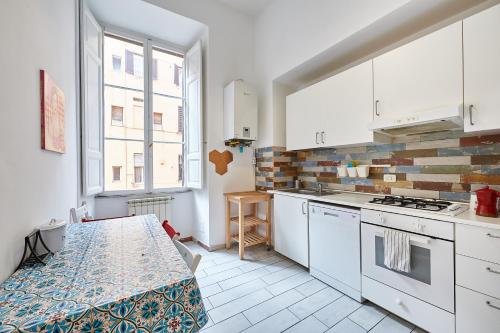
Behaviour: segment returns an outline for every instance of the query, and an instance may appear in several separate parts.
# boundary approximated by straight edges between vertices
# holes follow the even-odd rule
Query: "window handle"
[[[376,100],[375,103],[375,112],[376,116],[380,116],[380,114],[378,110],[378,106],[380,101],[378,100]]]
[[[469,111],[470,125],[473,126],[475,125],[473,121],[472,114],[474,106],[475,105],[471,104],[469,106]]]
[[[486,301],[486,304],[490,307],[495,309],[500,310],[500,307],[497,306],[492,304],[490,301]]]
[[[323,145],[325,143],[324,139],[325,135],[325,133],[323,130],[321,133],[321,141]]]
[[[318,138],[319,132],[316,132],[316,134],[315,138],[316,144],[319,144],[319,142]]]
[[[495,270],[490,267],[486,267],[486,270],[489,272],[497,274],[500,274],[500,271]]]

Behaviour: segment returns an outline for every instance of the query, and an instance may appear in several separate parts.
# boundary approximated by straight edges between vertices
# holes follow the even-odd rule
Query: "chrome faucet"
[[[318,185],[318,193],[321,195],[323,191],[323,184],[319,182]]]

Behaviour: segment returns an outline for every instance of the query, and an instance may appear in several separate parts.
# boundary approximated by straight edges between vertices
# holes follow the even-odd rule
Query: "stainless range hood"
[[[452,130],[462,130],[464,125],[462,106],[457,106],[455,107],[444,107],[425,111],[417,112],[411,115],[407,115],[399,118],[392,118],[375,120],[370,123],[369,129],[375,132],[395,137],[408,135],[429,133]]]

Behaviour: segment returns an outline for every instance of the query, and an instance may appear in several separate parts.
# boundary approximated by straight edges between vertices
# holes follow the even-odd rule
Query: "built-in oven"
[[[396,214],[365,210],[362,214],[361,242],[362,246],[362,274],[370,278],[449,312],[454,313],[454,257],[453,226],[449,223]],[[384,265],[384,231],[387,229],[399,230],[410,234],[410,272],[403,272],[390,269]]]

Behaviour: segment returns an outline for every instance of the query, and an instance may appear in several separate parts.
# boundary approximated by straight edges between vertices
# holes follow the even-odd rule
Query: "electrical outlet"
[[[384,182],[396,182],[396,175],[392,174],[385,174],[383,180],[384,178]]]

